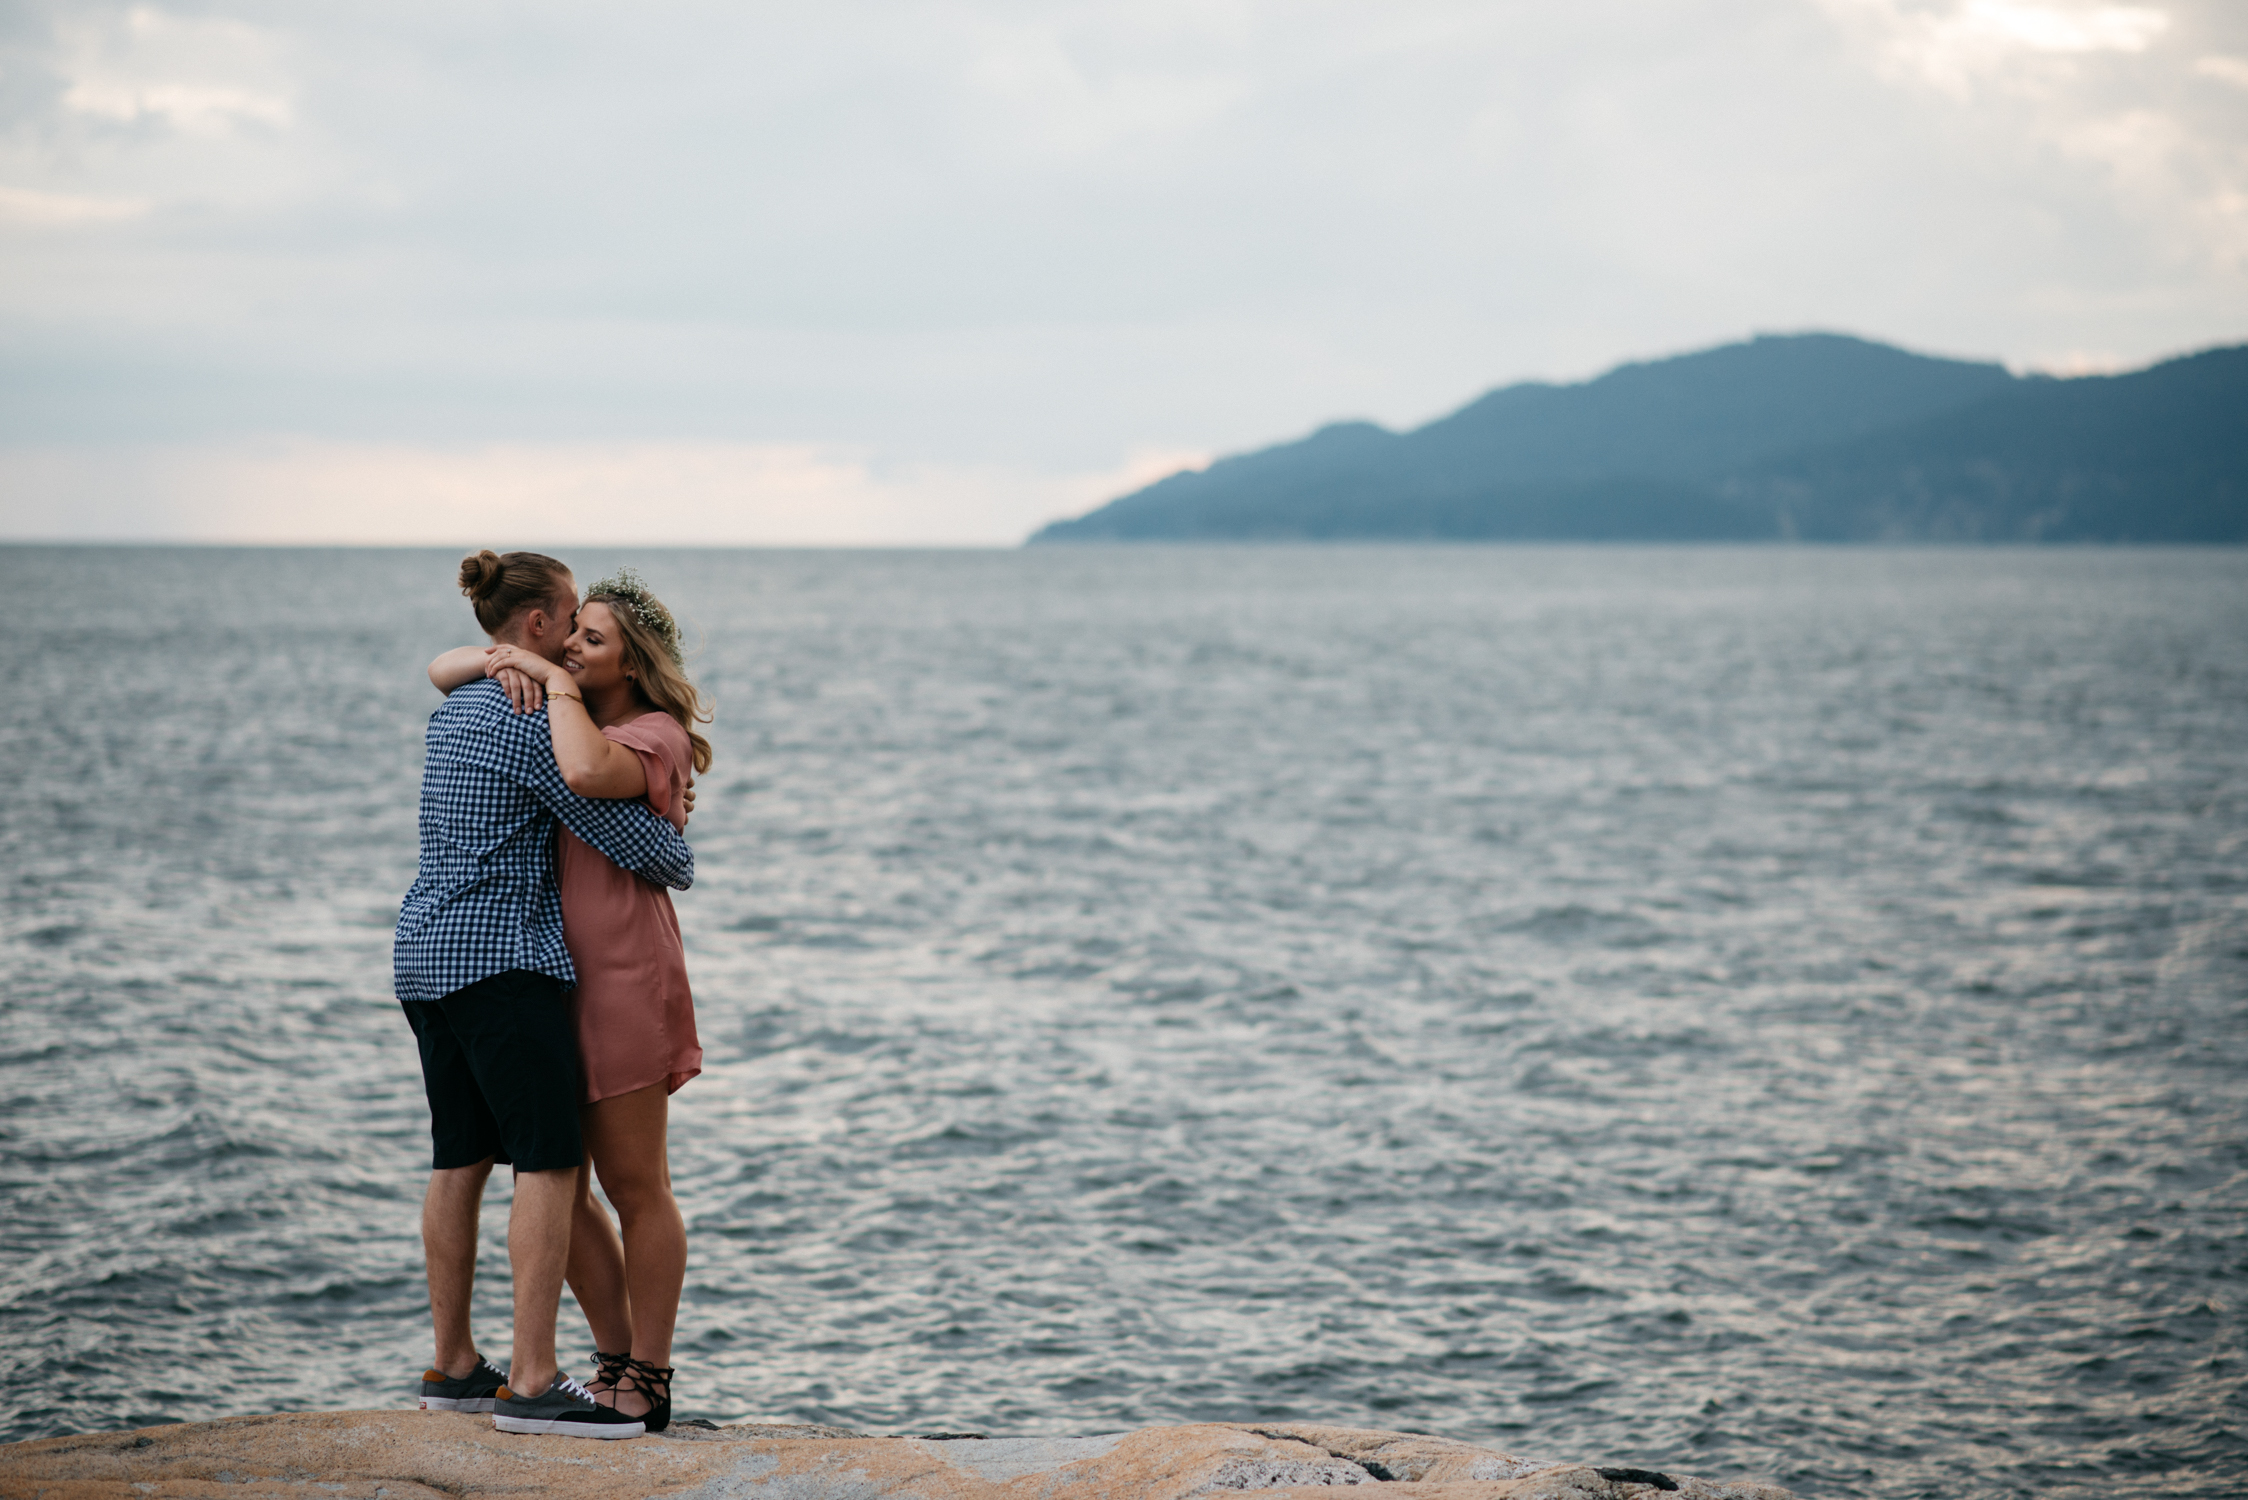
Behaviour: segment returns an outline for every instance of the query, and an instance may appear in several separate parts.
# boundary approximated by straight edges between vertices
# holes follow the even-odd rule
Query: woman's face
[[[626,673],[621,636],[610,608],[605,602],[590,601],[579,608],[573,630],[566,642],[564,665],[584,689],[604,692],[626,679]]]

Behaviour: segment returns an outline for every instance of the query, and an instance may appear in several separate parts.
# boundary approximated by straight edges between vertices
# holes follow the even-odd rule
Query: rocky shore
[[[428,1500],[537,1495],[573,1500],[876,1500],[1176,1500],[1254,1490],[1273,1500],[1349,1485],[1408,1485],[1413,1500],[1793,1500],[1787,1491],[1759,1483],[1717,1482],[1610,1465],[1548,1462],[1425,1435],[1302,1424],[1202,1424],[1078,1438],[998,1438],[951,1434],[881,1438],[832,1428],[782,1425],[688,1426],[632,1441],[606,1442],[499,1434],[484,1417],[406,1411],[283,1414],[44,1439],[0,1447],[0,1496],[7,1500],[166,1500],[170,1497],[302,1497],[306,1500]]]

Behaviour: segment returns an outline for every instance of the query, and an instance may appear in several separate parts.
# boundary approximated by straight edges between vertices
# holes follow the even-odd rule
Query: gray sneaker
[[[497,1390],[493,1413],[494,1428],[509,1433],[570,1436],[599,1439],[628,1439],[644,1433],[644,1421],[596,1403],[586,1388],[565,1374],[559,1375],[545,1393],[534,1397],[519,1396],[503,1385]]]
[[[442,1370],[434,1367],[425,1371],[420,1390],[419,1409],[428,1410],[486,1413],[493,1410],[497,1391],[504,1385],[506,1373],[479,1354],[477,1364],[469,1374],[457,1380],[446,1376]]]

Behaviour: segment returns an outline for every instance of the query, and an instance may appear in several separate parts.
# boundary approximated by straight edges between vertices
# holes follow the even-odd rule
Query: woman
[[[582,1128],[590,1160],[581,1170],[567,1278],[594,1331],[600,1373],[588,1384],[598,1399],[660,1433],[671,1414],[670,1346],[686,1267],[685,1230],[670,1188],[666,1147],[668,1096],[701,1071],[701,1059],[678,925],[666,890],[632,876],[561,828],[556,855],[566,942],[579,978],[572,1000],[587,1083]],[[519,674],[543,690],[556,760],[568,787],[584,797],[645,798],[652,810],[683,828],[688,783],[711,764],[711,747],[694,726],[709,717],[685,672],[675,620],[629,569],[591,586],[557,664],[514,645],[461,649],[432,663],[430,678],[447,691],[481,675]],[[591,1193],[595,1174],[622,1222],[622,1239]]]

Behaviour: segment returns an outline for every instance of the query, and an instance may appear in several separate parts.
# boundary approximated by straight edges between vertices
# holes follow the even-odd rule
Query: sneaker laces
[[[558,1373],[554,1386],[549,1390],[558,1389],[592,1404],[596,1404],[592,1395],[588,1389],[566,1373]]]
[[[482,1368],[490,1371],[494,1374],[499,1376],[504,1384],[507,1377],[507,1372],[488,1359],[483,1357],[479,1356],[479,1363]]]

